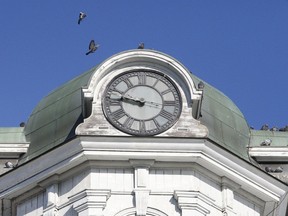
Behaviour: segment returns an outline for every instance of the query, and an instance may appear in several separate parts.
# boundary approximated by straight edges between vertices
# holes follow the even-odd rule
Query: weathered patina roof
[[[41,100],[32,113],[25,127],[25,132],[26,140],[30,142],[30,146],[26,155],[21,159],[20,164],[40,155],[53,148],[64,143],[76,136],[75,129],[79,123],[83,122],[83,107],[84,107],[81,88],[87,86],[92,75],[96,67],[83,74],[60,87]],[[248,159],[247,146],[249,145],[250,133],[249,127],[243,115],[236,105],[226,96],[221,92],[205,82],[205,86],[200,120],[209,130],[209,139],[242,158]],[[191,73],[192,78],[196,85],[201,80]]]
[[[205,83],[202,107],[201,112],[202,116],[200,120],[204,125],[208,127],[209,131],[209,138],[216,143],[229,150],[239,156],[245,159],[248,159],[247,148],[249,144],[250,133],[250,129],[245,118],[242,113],[239,109],[234,103],[234,102],[221,92],[204,81],[200,80]],[[193,80],[196,84],[200,82],[199,78],[192,74]]]
[[[24,133],[23,134],[24,127],[1,127],[0,130],[0,145],[3,144],[13,144],[22,143],[26,143],[26,139]]]
[[[287,147],[288,145],[288,132],[275,131],[265,130],[251,130],[251,134],[250,147],[257,147],[262,146],[262,143],[266,140],[268,139],[271,140],[271,144],[268,144],[272,147]]]
[[[93,70],[94,68],[70,81],[49,94],[49,95],[43,98],[33,111],[25,127],[25,135],[30,144],[27,154],[21,159],[20,164],[42,154],[47,151],[61,144],[75,136],[75,129],[79,123],[83,122],[83,115],[82,93],[81,89],[87,84]]]

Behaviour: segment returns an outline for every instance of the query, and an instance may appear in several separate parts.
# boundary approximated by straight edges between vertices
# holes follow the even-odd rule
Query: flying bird
[[[93,53],[97,50],[100,45],[99,44],[95,44],[95,41],[93,40],[91,40],[89,44],[89,51],[85,54],[87,55],[91,53]]]
[[[142,42],[138,45],[138,49],[144,49],[144,43]]]
[[[79,25],[81,21],[87,16],[84,12],[80,12],[78,22]]]

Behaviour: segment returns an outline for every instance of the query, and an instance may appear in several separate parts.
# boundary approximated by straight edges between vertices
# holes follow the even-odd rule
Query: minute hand
[[[151,101],[145,101],[145,103],[150,104],[156,107],[162,107],[163,104]]]

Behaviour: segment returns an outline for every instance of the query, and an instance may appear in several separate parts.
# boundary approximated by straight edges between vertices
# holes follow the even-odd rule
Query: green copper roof
[[[26,155],[21,159],[20,164],[40,155],[57,146],[62,144],[75,137],[75,129],[79,123],[83,122],[83,106],[84,108],[81,88],[87,86],[95,68],[92,69],[67,83],[49,94],[49,95],[42,99],[32,113],[27,123],[24,131],[26,138],[30,143],[29,149]],[[209,84],[205,83],[202,107],[200,120],[202,124],[206,125],[209,131],[209,139],[226,149],[232,152],[242,158],[247,159],[247,146],[249,145],[250,131],[246,121],[243,115],[237,107],[229,98]],[[197,86],[200,79],[191,74],[193,80]]]
[[[288,145],[288,132],[274,131],[256,130],[251,130],[251,137],[250,146],[253,147],[259,147],[266,139],[270,139],[272,141],[270,145],[270,146],[279,147],[287,147]]]
[[[209,138],[216,143],[229,150],[239,156],[245,159],[248,159],[247,148],[249,144],[250,130],[248,125],[243,115],[236,105],[225,95],[221,92],[203,81],[205,85],[201,112],[202,116],[200,119],[201,123],[208,127],[209,131]],[[193,75],[192,76],[193,80],[196,84],[200,82],[200,79]]]
[[[20,164],[43,153],[61,144],[75,136],[75,129],[77,125],[83,121],[82,110],[83,107],[82,102],[82,87],[87,85],[94,68],[60,87],[41,100],[32,113],[26,125],[24,133],[25,133],[26,137],[30,144],[27,154],[20,162]]]
[[[0,128],[0,144],[13,144],[22,143],[26,143],[26,139],[24,134],[23,132],[24,128],[22,127],[9,127],[7,128]]]

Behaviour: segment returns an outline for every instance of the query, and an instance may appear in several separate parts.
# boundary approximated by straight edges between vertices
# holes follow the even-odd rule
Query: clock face
[[[118,129],[129,134],[139,136],[149,136],[158,134],[163,132],[172,126],[178,119],[181,112],[182,104],[180,94],[177,88],[170,78],[163,74],[150,71],[133,71],[121,74],[113,79],[107,86],[103,96],[102,104],[104,113],[108,121]]]

